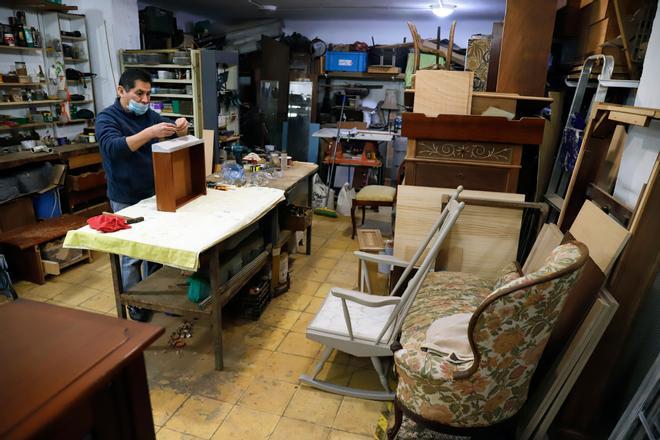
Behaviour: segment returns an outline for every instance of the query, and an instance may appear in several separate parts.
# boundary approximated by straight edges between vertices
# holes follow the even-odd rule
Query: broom
[[[343,119],[346,96],[345,94],[342,98],[342,102],[339,121],[337,124],[337,131],[333,148],[332,158],[330,168],[327,176],[326,183],[327,188],[325,201],[324,205],[326,206],[314,209],[314,214],[335,218],[339,217],[336,211],[328,207],[329,198],[331,191],[331,182],[330,181],[333,175],[336,165],[335,165],[337,149],[337,146],[340,140],[340,135],[341,123]]]

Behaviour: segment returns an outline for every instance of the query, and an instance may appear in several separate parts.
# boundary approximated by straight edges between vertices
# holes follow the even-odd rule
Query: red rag
[[[103,214],[104,215],[99,215],[89,218],[87,222],[91,228],[105,233],[110,232],[114,232],[119,230],[128,229],[132,227],[127,224],[125,219],[118,216],[109,215]]]

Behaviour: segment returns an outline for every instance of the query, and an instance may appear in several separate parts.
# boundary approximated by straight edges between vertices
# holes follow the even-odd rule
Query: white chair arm
[[[355,251],[354,255],[360,259],[371,262],[384,264],[393,265],[401,267],[406,267],[409,263],[408,261],[402,260],[393,256],[381,254],[373,254],[360,251]]]
[[[345,300],[352,301],[365,306],[374,307],[380,307],[388,305],[395,305],[402,301],[400,297],[383,296],[373,295],[342,288],[332,287],[329,292],[334,296]]]

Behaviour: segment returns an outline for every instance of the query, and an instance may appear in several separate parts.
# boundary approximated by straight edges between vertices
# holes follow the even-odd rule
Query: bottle
[[[42,67],[43,66],[39,65],[39,73],[37,74],[38,78],[38,82],[42,83],[46,81],[45,75],[42,69]]]
[[[27,48],[28,47],[34,47],[34,41],[32,33],[30,29],[24,29],[24,34]]]
[[[27,44],[24,30],[23,25],[19,24],[16,27],[16,38],[17,46],[23,47],[27,47]]]

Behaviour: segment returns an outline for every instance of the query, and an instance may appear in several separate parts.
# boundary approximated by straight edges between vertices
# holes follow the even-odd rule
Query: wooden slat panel
[[[556,1],[552,0],[531,1],[527,0],[507,0],[497,82],[497,91],[518,93],[526,95],[540,96],[544,94],[547,72],[547,64],[551,45],[555,19]]]
[[[476,273],[486,277],[495,277],[504,265],[515,261],[522,216],[522,210],[492,207],[470,206],[469,198],[486,200],[519,202],[524,201],[524,195],[518,194],[465,190],[461,194],[461,199],[466,201],[466,206],[443,245],[442,250],[448,254],[444,259],[452,268],[465,272]],[[415,186],[399,186],[397,197],[397,215],[395,229],[394,254],[397,258],[410,259],[440,214],[442,207],[443,196],[452,195],[456,190],[448,188],[434,188]]]
[[[471,104],[471,98],[474,76],[474,72],[466,71],[420,70],[416,74],[415,86],[416,96],[413,109],[415,113],[421,113],[432,117],[442,114],[452,114],[465,115],[470,114]]]
[[[587,200],[573,223],[569,231],[573,237],[587,245],[591,257],[599,268],[607,275],[630,237],[629,231],[620,225],[602,211],[592,202]]]

